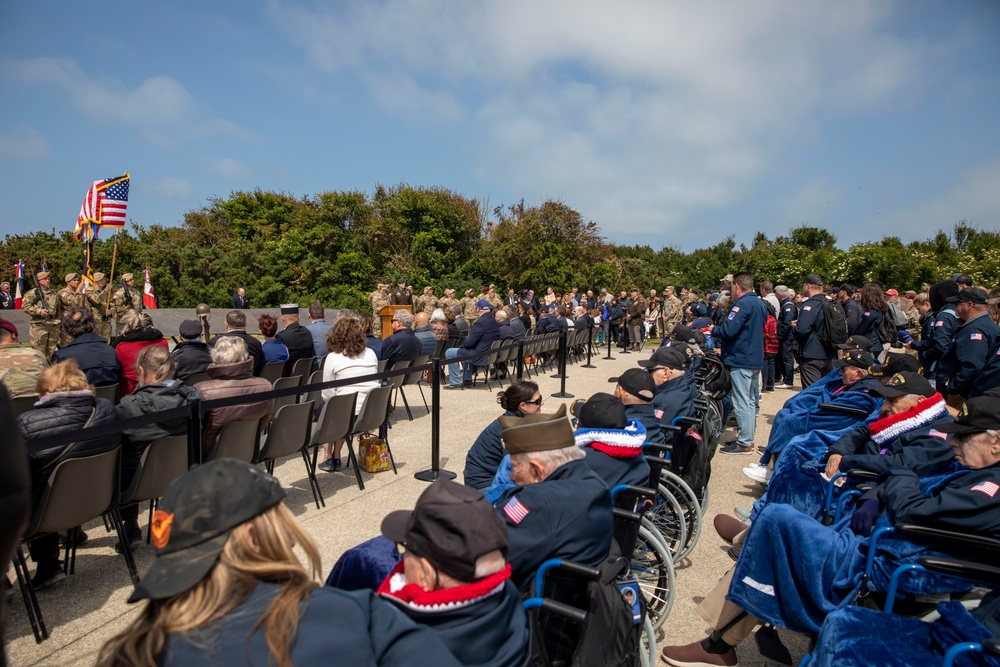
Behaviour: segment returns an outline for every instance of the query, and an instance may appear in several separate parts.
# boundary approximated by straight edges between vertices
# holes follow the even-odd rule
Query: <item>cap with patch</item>
[[[872,341],[866,337],[861,335],[854,335],[849,337],[845,343],[836,345],[838,348],[844,350],[858,349],[871,352],[870,351],[873,345]]]
[[[967,287],[959,292],[956,296],[949,297],[944,300],[948,303],[970,302],[981,305],[986,305],[989,296],[986,291],[977,287]]]
[[[888,398],[896,398],[913,394],[931,398],[936,392],[928,380],[918,373],[909,371],[893,374],[884,385],[871,389],[872,393]]]
[[[579,406],[573,413],[578,419],[578,428],[623,429],[627,422],[624,404],[615,396],[605,393],[596,393]],[[573,404],[575,409],[577,404]]]
[[[481,299],[476,302],[477,309],[492,309],[492,304],[488,301],[484,299]]]
[[[126,282],[133,280],[134,277],[132,273],[125,273],[123,274],[122,275],[122,280]]]
[[[75,280],[76,280],[80,279],[77,273],[70,273],[65,275],[64,280],[67,284]]]
[[[92,274],[95,281],[99,281],[104,280],[106,276],[103,272],[96,272]]]
[[[377,285],[377,289],[381,290],[385,289],[389,289],[390,285],[385,283],[380,283]]]
[[[732,282],[733,278],[733,274],[729,273],[731,274],[726,274],[722,280],[722,282]]]
[[[904,294],[909,297],[911,296],[914,297],[918,294],[915,290],[907,290]]]
[[[189,339],[194,339],[199,337],[202,332],[202,326],[198,321],[189,319],[181,322],[179,329],[179,333],[182,338]]]
[[[41,280],[49,278],[50,274],[46,271],[43,271],[36,273],[36,278],[37,280]]]
[[[652,401],[655,390],[655,382],[649,373],[639,368],[631,368],[624,372],[618,379],[618,384],[626,392],[644,401]]]
[[[839,286],[838,291],[844,291],[850,294],[856,293],[857,289],[853,284],[844,283]]]
[[[888,352],[881,365],[874,365],[870,367],[869,372],[872,376],[877,377],[891,376],[899,373],[908,372],[912,372],[917,373],[921,372],[921,367],[917,358],[909,354],[894,352]]]
[[[499,422],[502,428],[501,438],[505,447],[510,454],[515,454],[566,448],[576,445],[571,424],[566,418],[566,407],[563,403],[554,414],[537,413],[520,418],[503,416],[499,417]]]
[[[871,354],[867,351],[854,349],[847,352],[844,357],[833,361],[833,367],[839,367],[850,366],[864,369],[866,370],[874,364],[874,360]]]
[[[638,365],[645,368],[659,367],[660,366],[676,370],[682,370],[686,368],[688,361],[688,356],[681,350],[675,347],[661,346],[653,353],[649,359],[639,361]]]
[[[285,304],[280,304],[280,314],[284,315],[287,314],[299,314],[299,307],[298,303],[289,303]]]
[[[207,576],[216,563],[232,529],[258,516],[284,499],[285,492],[277,480],[251,464],[233,459],[217,459],[196,467],[172,482],[154,512],[150,530],[157,557],[128,600],[134,602],[144,599],[166,599],[188,591]]]
[[[422,492],[414,509],[391,512],[381,522],[381,532],[386,538],[403,546],[417,556],[425,558],[437,569],[463,582],[474,582],[477,558],[499,549],[506,557],[508,546],[507,526],[481,492],[450,480],[438,480]]]
[[[935,428],[939,431],[947,433],[966,434],[974,434],[984,432],[988,430],[1000,430],[1000,399],[994,395],[985,395],[968,399],[962,407],[956,420],[950,423],[936,424]]]

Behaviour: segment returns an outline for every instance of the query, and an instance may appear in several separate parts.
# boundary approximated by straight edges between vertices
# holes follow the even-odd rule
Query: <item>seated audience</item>
[[[382,353],[382,359],[386,362],[385,367],[388,371],[397,361],[411,361],[421,354],[422,344],[412,331],[413,321],[413,314],[406,310],[398,310],[394,313],[391,323],[394,332],[383,340]]]
[[[248,355],[242,338],[234,336],[223,336],[218,339],[212,351],[213,362],[207,370],[210,380],[197,383],[195,387],[205,400],[243,396],[272,391],[272,385],[267,380],[252,376],[253,361]],[[261,432],[267,426],[273,414],[274,406],[273,398],[267,400],[208,409],[203,416],[202,441],[203,455],[209,452],[223,426],[234,421],[259,420]]]
[[[287,347],[284,342],[276,338],[277,328],[277,318],[269,314],[263,314],[258,317],[258,325],[264,340],[262,344],[263,364],[278,362],[287,362],[289,358],[289,352]]]
[[[299,304],[282,304],[280,308],[280,314],[283,330],[275,336],[285,344],[289,352],[289,359],[286,363],[286,373],[291,371],[296,361],[303,359],[311,359],[315,358],[315,352],[312,334],[307,328],[300,324]],[[259,374],[259,370],[255,371]]]
[[[323,365],[323,382],[327,382],[368,375],[375,375],[378,371],[378,360],[374,352],[365,345],[365,335],[360,321],[356,318],[342,315],[335,322],[327,336],[326,346],[329,351]],[[380,384],[378,380],[366,380],[359,383],[325,389],[321,393],[322,399],[326,401],[337,395],[356,393],[355,415],[360,414],[369,393]],[[342,467],[341,453],[345,440],[341,440],[323,445],[322,461],[318,467],[328,472],[339,471]]]
[[[56,461],[98,454],[120,447],[120,434],[115,434],[59,446],[40,449],[33,442],[60,433],[72,432],[119,420],[113,405],[105,399],[98,398],[74,359],[69,359],[44,369],[38,379],[37,392],[40,397],[33,409],[18,416],[18,423],[25,440],[32,476],[32,509],[36,511]],[[48,533],[31,540],[28,545],[32,559],[38,564],[31,583],[39,590],[66,577],[59,560],[59,539],[56,533]]]
[[[663,426],[670,426],[675,418],[694,415],[694,401],[700,398],[700,393],[695,384],[693,376],[685,372],[688,366],[688,355],[676,347],[659,347],[648,359],[638,362],[652,377],[656,385],[653,400],[654,414]]]
[[[215,336],[208,342],[209,346],[214,347],[219,340],[225,337],[236,337],[243,340],[247,353],[253,361],[253,374],[258,376],[264,362],[261,342],[246,331],[247,322],[245,313],[239,310],[233,310],[228,312],[225,318],[226,333]]]
[[[497,321],[492,314],[492,306],[487,300],[481,299],[476,303],[476,307],[478,316],[468,335],[459,347],[446,350],[446,358],[451,359],[476,353],[483,353],[490,349],[493,342],[500,340],[500,333]],[[461,371],[458,363],[452,363],[448,366],[449,384],[444,388],[451,389],[457,389],[472,386],[472,378],[475,366],[485,366],[488,358],[484,355],[461,363]]]
[[[427,312],[418,312],[414,317],[413,328],[413,334],[421,343],[420,355],[432,355],[436,351],[437,343],[437,339],[433,331],[431,330],[429,316]]]
[[[135,363],[139,353],[144,348],[155,344],[169,350],[169,346],[159,329],[155,328],[151,318],[147,313],[131,310],[122,315],[122,334],[113,339],[111,344],[115,349],[122,370],[119,382],[119,396],[123,397],[133,392],[137,386],[138,380],[135,369]]]
[[[52,363],[57,363],[66,359],[73,358],[87,377],[89,383],[96,386],[112,385],[118,383],[122,369],[116,351],[100,336],[94,332],[96,323],[89,309],[74,307],[64,316],[61,325],[63,335],[71,341],[68,345],[56,350],[52,356]]]
[[[183,340],[176,345],[172,353],[176,366],[176,378],[185,382],[191,375],[205,373],[208,366],[212,363],[210,346],[202,340],[202,326],[198,321],[189,319],[181,322],[178,333]]]
[[[529,650],[528,625],[517,588],[511,581],[511,570],[505,559],[508,547],[507,527],[480,492],[447,480],[440,480],[428,487],[420,496],[413,511],[393,511],[382,520],[381,533],[405,550],[405,555],[380,586],[378,595],[394,604],[410,619],[433,630],[463,666],[519,667],[524,664]]]
[[[374,335],[372,326],[371,319],[365,315],[361,314],[355,314],[354,317],[358,320],[361,327],[365,334],[365,345],[374,352],[378,360],[382,360],[382,356],[383,340]]]
[[[430,630],[420,627],[368,591],[349,593],[318,585],[314,580],[320,570],[319,550],[282,501],[286,495],[277,480],[249,464],[225,458],[198,466],[171,484],[154,515],[153,540],[158,556],[128,601],[149,600],[139,616],[124,631],[104,644],[96,663],[101,667],[242,664],[312,665],[331,661],[351,665],[405,665],[415,661],[451,666],[459,664]],[[292,548],[299,547],[308,560],[308,571]]]
[[[489,488],[505,454],[501,438],[502,427],[498,418],[489,424],[480,434],[469,450],[463,475],[465,485],[481,490]],[[544,401],[536,383],[520,379],[497,395],[497,401],[504,410],[504,417],[522,417],[539,412]]]
[[[666,440],[665,435],[661,428],[661,423],[655,413],[655,407],[652,402],[655,394],[655,382],[649,373],[639,368],[632,368],[625,371],[618,379],[614,394],[624,405],[626,417],[630,420],[634,419],[639,421],[646,430],[646,442],[657,444],[665,444]]]
[[[638,420],[627,420],[624,404],[617,397],[604,393],[596,393],[584,402],[574,404],[574,415],[578,418],[574,434],[576,445],[583,448],[587,465],[604,480],[609,489],[621,484],[641,486],[647,486],[650,478],[650,468],[643,455],[643,445],[646,441],[646,430]]]
[[[437,343],[445,342],[449,337],[449,330],[444,310],[440,308],[436,308],[430,316],[429,325]]]
[[[10,398],[35,394],[37,390],[38,377],[44,369],[48,367],[48,361],[41,352],[31,347],[20,344],[16,326],[8,320],[0,318],[0,380],[6,388]]]

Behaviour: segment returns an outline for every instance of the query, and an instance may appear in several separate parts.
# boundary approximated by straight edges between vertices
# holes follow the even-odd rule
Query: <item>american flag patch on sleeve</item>
[[[516,525],[523,521],[531,511],[519,501],[516,497],[512,497],[503,508],[504,513],[510,521]]]
[[[973,333],[971,334],[970,335],[970,340],[979,341],[983,340],[983,337],[982,333]]]
[[[975,491],[980,492],[992,498],[1000,489],[1000,485],[991,481],[983,481],[971,488],[971,491]]]
[[[935,429],[931,429],[928,434],[930,436],[945,440],[948,438],[948,434],[947,434]]]

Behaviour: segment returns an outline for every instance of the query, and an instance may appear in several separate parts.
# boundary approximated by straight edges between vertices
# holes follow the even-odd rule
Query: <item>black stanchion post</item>
[[[614,358],[611,353],[612,351],[612,338],[611,327],[609,322],[601,324],[607,327],[606,332],[608,343],[608,355],[603,359],[609,360],[613,360]]]
[[[567,337],[568,332],[563,331],[559,340],[559,350],[558,352],[559,358],[558,362],[560,371],[558,375],[552,377],[561,377],[561,384],[560,392],[553,394],[552,397],[563,398],[572,398],[575,396],[566,392],[566,359],[568,350]]]
[[[524,358],[524,340],[523,338],[518,341],[518,352],[516,366],[517,364],[517,379],[519,380],[523,379]]]
[[[591,364],[591,350],[593,345],[594,337],[593,331],[594,325],[592,322],[588,327],[587,357],[587,363],[581,367],[584,368],[597,368]]]
[[[193,397],[189,402],[190,410],[188,432],[188,461],[189,469],[202,463],[202,455],[201,434],[202,430],[201,413],[201,397]]]
[[[415,473],[415,478],[423,481],[432,482],[438,479],[456,479],[456,473],[440,469],[440,411],[441,359],[435,357],[432,361],[433,367],[432,371],[433,375],[431,410],[431,469]]]

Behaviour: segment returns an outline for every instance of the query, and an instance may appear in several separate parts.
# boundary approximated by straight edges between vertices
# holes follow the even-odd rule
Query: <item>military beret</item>
[[[122,280],[127,282],[128,281],[133,280],[134,277],[132,273],[126,273],[122,274]]]
[[[106,277],[104,273],[100,272],[96,272],[92,275],[95,281],[99,281],[103,280]]]
[[[575,446],[575,440],[572,426],[566,418],[566,407],[563,403],[554,414],[535,413],[522,418],[501,416],[499,422],[502,428],[501,438],[505,447],[510,454],[516,454],[560,449]]]
[[[299,314],[299,303],[290,303],[288,304],[281,304],[280,309],[280,314]]]
[[[67,284],[73,281],[78,279],[79,277],[77,273],[70,273],[65,275],[64,279]]]
[[[397,285],[398,284],[400,284],[405,285],[406,279],[401,277],[396,280]]]
[[[11,321],[4,319],[0,319],[0,329],[3,329],[15,335],[18,335],[18,331],[15,325]]]
[[[45,271],[40,272],[36,273],[36,278],[37,280],[41,280],[49,278],[49,272]]]

